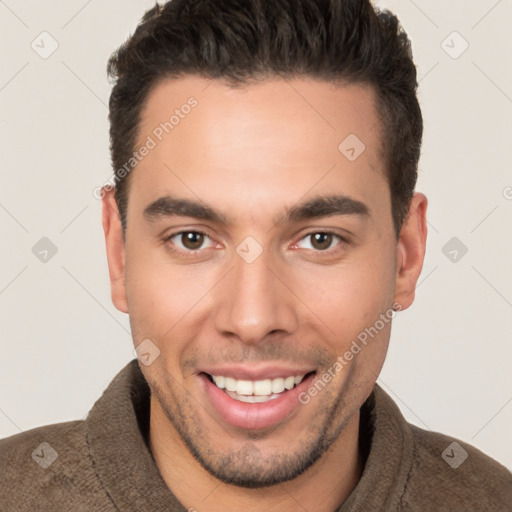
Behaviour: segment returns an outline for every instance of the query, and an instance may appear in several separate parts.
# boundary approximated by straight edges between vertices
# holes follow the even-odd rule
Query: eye
[[[333,242],[340,241],[345,241],[342,237],[333,233],[329,232],[316,232],[312,233],[309,233],[298,242],[296,246],[307,249],[312,249],[316,251],[325,251],[333,247]]]
[[[193,251],[200,250],[205,242],[209,240],[213,245],[213,242],[208,235],[202,232],[198,231],[182,231],[177,233],[172,234],[166,239],[169,241],[180,249],[188,252]]]

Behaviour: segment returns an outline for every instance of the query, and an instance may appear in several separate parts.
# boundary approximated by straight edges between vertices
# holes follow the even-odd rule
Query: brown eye
[[[208,256],[211,256],[211,252],[216,246],[215,241],[207,234],[201,231],[195,230],[182,230],[165,237],[164,241],[172,255],[178,258],[184,258],[188,257],[193,258],[200,258]]]
[[[320,232],[309,235],[311,239],[311,244],[315,249],[322,250],[328,249],[331,245],[333,240],[333,235],[330,233],[324,233]]]
[[[192,250],[197,250],[203,245],[204,241],[205,235],[201,233],[191,231],[193,232],[183,232],[181,235],[181,242],[183,246],[187,249]]]

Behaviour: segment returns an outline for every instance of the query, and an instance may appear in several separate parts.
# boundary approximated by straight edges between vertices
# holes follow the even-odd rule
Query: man
[[[376,12],[367,0],[228,1],[174,0],[147,13],[132,38],[111,58],[108,69],[115,82],[110,101],[111,143],[114,179],[102,188],[104,227],[113,301],[117,309],[129,314],[137,357],[118,374],[84,420],[38,428],[0,441],[1,472],[0,510],[244,511],[509,510],[512,505],[512,476],[507,469],[465,443],[409,425],[389,396],[375,383],[387,353],[392,317],[412,304],[425,253],[427,198],[414,192],[423,124],[416,96],[416,74],[407,37],[392,14]]]

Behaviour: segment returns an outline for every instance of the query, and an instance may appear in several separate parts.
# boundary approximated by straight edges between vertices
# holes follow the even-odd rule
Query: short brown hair
[[[311,77],[331,82],[369,84],[375,89],[382,130],[381,136],[383,155],[391,196],[393,223],[397,237],[407,214],[416,183],[423,128],[421,111],[416,97],[417,79],[409,39],[392,13],[374,8],[368,0],[171,0],[147,11],[133,34],[108,60],[108,74],[114,83],[109,103],[110,147],[116,185],[115,196],[125,232],[130,172],[118,173],[134,152],[143,107],[151,90],[161,79],[192,75],[221,80],[234,87],[274,77]]]

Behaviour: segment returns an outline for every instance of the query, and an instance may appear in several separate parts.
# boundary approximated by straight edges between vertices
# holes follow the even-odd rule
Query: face
[[[392,222],[390,193],[381,152],[381,135],[372,89],[363,85],[337,86],[313,80],[270,81],[237,89],[192,76],[160,83],[152,92],[143,111],[138,147],[149,147],[131,175],[127,217],[126,245],[122,246],[118,218],[112,215],[108,247],[114,304],[129,315],[135,344],[150,343],[152,363],[140,365],[152,390],[151,410],[168,438],[182,444],[209,473],[225,482],[253,488],[296,478],[322,456],[340,436],[371,391],[383,363],[389,339],[393,304],[405,309],[412,300],[411,284],[400,282],[407,246],[396,241]],[[112,194],[104,199],[106,210],[115,208]]]

